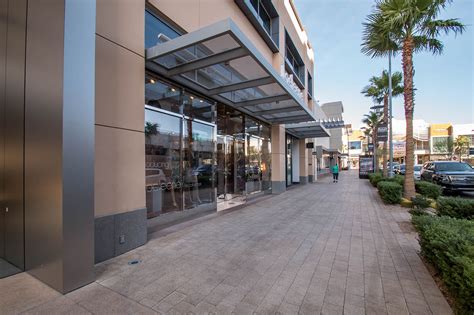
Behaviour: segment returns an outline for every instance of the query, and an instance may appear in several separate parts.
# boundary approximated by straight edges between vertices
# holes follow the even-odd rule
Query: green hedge
[[[437,210],[439,215],[462,219],[474,220],[474,199],[469,199],[458,197],[439,197],[437,201]]]
[[[442,217],[423,215],[412,217],[413,222],[419,233],[421,249],[422,254],[428,261],[434,265],[439,272],[444,282],[455,299],[457,309],[459,314],[473,314],[474,310],[474,301],[473,297],[474,289],[474,221],[461,220],[443,216]]]
[[[414,197],[412,197],[412,204],[413,208],[418,209],[425,209],[431,206],[431,201],[424,196],[422,195],[418,195]]]
[[[383,201],[390,204],[395,204],[400,203],[401,199],[402,199],[402,193],[403,187],[397,183],[396,182],[386,181],[380,181],[377,186],[380,195]]]
[[[397,174],[393,176],[395,177],[389,178],[383,178],[382,181],[393,182],[398,184],[402,186],[404,186],[404,176],[402,175]]]
[[[416,183],[415,181],[415,186],[416,192],[417,192],[422,195],[429,198],[436,199],[441,195],[442,191],[441,187],[439,185],[435,184],[425,181],[417,181]]]
[[[375,187],[377,187],[378,182],[384,179],[383,176],[383,174],[379,172],[375,172],[377,173],[371,173],[368,175],[370,183]]]

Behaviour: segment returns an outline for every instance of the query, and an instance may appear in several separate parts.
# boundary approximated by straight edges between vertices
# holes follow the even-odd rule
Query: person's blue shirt
[[[339,169],[338,165],[334,165],[333,167],[332,165],[332,173],[335,174],[339,173]]]

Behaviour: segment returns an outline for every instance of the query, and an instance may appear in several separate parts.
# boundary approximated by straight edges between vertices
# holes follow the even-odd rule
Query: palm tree
[[[414,87],[413,78],[414,74],[413,59],[413,54],[422,51],[428,51],[434,54],[441,54],[443,50],[443,44],[438,38],[441,33],[447,34],[452,31],[456,34],[464,32],[465,26],[457,19],[437,20],[439,13],[453,0],[377,0],[374,12],[368,16],[364,24],[362,52],[373,57],[387,56],[392,52],[401,52],[404,82],[404,104],[406,124],[406,174],[404,184],[404,195],[406,199],[415,196],[414,174],[414,151],[413,128],[414,100]]]
[[[364,115],[365,118],[361,121],[368,126],[366,128],[363,134],[370,135],[372,138],[372,142],[374,146],[374,170],[377,171],[378,169],[378,165],[377,161],[376,152],[378,145],[376,144],[377,130],[378,126],[382,120],[381,118],[382,118],[380,114],[376,112],[372,111],[368,114]]]
[[[383,121],[386,125],[388,122],[388,108],[389,86],[389,76],[388,71],[384,70],[380,77],[374,76],[369,79],[370,84],[365,87],[364,88],[361,93],[370,98],[377,104],[383,103],[384,107],[383,116]],[[401,85],[402,79],[402,72],[396,72],[392,74],[392,96],[397,97],[403,93],[403,86]],[[386,178],[388,174],[387,165],[387,141],[384,141],[382,154],[383,156],[383,174]]]
[[[456,138],[453,143],[454,148],[454,152],[459,155],[459,160],[462,161],[462,159],[463,155],[467,155],[469,152],[469,148],[470,142],[468,137],[467,136],[463,136],[461,135]]]

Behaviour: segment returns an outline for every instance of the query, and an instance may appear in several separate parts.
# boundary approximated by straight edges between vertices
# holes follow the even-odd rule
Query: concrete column
[[[278,194],[286,191],[286,158],[285,160],[286,152],[286,146],[285,129],[284,125],[273,125],[271,128],[271,143],[272,151],[271,155],[272,159],[271,163],[272,167],[271,171],[272,191],[273,194]]]
[[[299,141],[298,139],[299,149],[299,161],[300,159],[299,166],[299,180],[300,184],[307,184],[308,182],[308,149],[306,149],[306,139],[300,139]]]

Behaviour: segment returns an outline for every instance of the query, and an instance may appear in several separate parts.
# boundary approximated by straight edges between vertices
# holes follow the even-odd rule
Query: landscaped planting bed
[[[412,221],[419,233],[420,240],[421,252],[428,262],[432,264],[439,273],[441,278],[455,300],[455,306],[459,314],[473,314],[474,308],[474,221],[461,220],[444,216],[440,217],[425,215],[413,216]]]
[[[443,215],[455,218],[463,219],[472,220],[474,219],[474,200],[470,199],[463,198],[457,197],[439,197],[437,201],[437,210],[439,215],[443,216]]]
[[[439,185],[435,184],[425,181],[417,181],[416,180],[415,185],[416,192],[428,198],[435,199],[436,199],[441,195],[442,191],[441,187]]]

